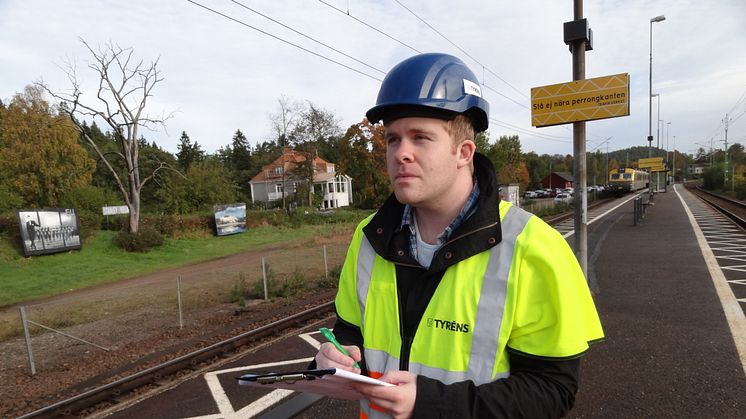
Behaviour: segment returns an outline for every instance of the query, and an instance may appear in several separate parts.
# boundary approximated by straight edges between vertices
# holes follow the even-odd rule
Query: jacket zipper
[[[409,359],[414,336],[408,335],[404,325],[404,313],[403,302],[399,301],[399,311],[401,346],[400,355],[399,370],[404,371],[409,371]],[[453,238],[449,240],[440,247],[442,247],[455,241],[489,228],[493,227],[498,223],[493,223],[470,231]],[[399,265],[411,267],[420,267],[419,265],[415,266],[405,263],[397,262]]]

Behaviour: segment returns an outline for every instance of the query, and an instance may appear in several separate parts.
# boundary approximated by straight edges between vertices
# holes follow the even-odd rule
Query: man
[[[572,408],[577,387],[579,359],[590,343],[604,337],[582,270],[564,239],[540,219],[499,199],[494,167],[487,158],[475,152],[474,134],[488,128],[488,107],[475,76],[458,58],[443,54],[422,54],[403,61],[389,72],[382,84],[376,105],[365,114],[371,122],[384,121],[387,150],[387,169],[394,192],[377,213],[367,218],[356,228],[340,277],[334,332],[351,355],[347,357],[329,343],[323,343],[315,359],[319,368],[335,367],[362,373],[398,385],[394,387],[359,385],[358,390],[366,397],[361,402],[361,417],[429,418],[560,417]],[[352,367],[359,360],[362,370]]]
[[[35,241],[36,240],[37,228],[39,225],[35,220],[31,219],[31,215],[27,215],[26,228],[27,235],[30,241],[29,250],[36,250]]]

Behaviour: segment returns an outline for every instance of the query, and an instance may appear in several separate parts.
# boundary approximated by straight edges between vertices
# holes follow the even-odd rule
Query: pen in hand
[[[347,356],[351,356],[350,355],[347,350],[344,349],[336,339],[332,331],[327,328],[323,327],[319,329],[319,330],[322,335],[331,343],[342,353]],[[357,361],[354,361],[354,368],[361,369]]]

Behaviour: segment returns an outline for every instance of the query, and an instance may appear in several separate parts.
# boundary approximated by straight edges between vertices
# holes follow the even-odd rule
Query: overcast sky
[[[269,114],[277,112],[280,95],[299,101],[309,101],[337,115],[343,129],[362,120],[366,110],[374,105],[381,78],[394,64],[418,52],[446,52],[461,57],[487,87],[482,89],[490,105],[490,137],[519,134],[523,151],[568,154],[573,153],[571,125],[533,129],[530,119],[530,87],[572,81],[571,55],[563,42],[563,22],[573,20],[572,0],[475,1],[353,0],[302,0],[264,1],[193,0],[236,20],[231,20],[185,0],[145,1],[0,0],[0,97],[4,103],[30,83],[43,79],[53,90],[70,88],[62,68],[67,61],[75,61],[88,98],[95,97],[96,77],[86,67],[91,58],[79,37],[96,47],[109,41],[134,49],[134,56],[149,62],[158,59],[164,81],[157,85],[148,109],[152,115],[175,111],[162,130],[144,133],[145,137],[174,153],[182,130],[210,153],[229,143],[238,128],[254,143],[273,138]],[[725,114],[729,114],[728,142],[746,143],[746,0],[602,0],[585,2],[584,13],[593,31],[593,50],[586,53],[586,78],[623,73],[630,73],[631,116],[588,122],[588,151],[647,146],[650,18],[665,13],[666,21],[653,24],[653,93],[660,93],[660,116],[668,130],[660,134],[662,149],[666,145],[691,154],[702,144],[722,148],[725,137]],[[655,137],[658,103],[653,99],[653,133]],[[336,52],[309,39],[310,37],[344,54]]]

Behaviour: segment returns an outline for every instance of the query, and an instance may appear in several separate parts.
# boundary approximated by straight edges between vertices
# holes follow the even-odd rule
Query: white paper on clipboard
[[[352,383],[359,382],[383,386],[394,386],[392,384],[344,370],[333,368],[279,373],[255,374],[246,374],[238,377],[239,384],[260,388],[278,388],[324,395],[335,399],[352,400],[359,400],[364,397],[352,388]]]

